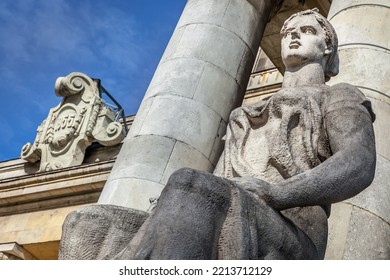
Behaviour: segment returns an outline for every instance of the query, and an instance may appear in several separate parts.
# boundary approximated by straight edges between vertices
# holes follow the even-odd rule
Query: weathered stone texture
[[[344,255],[343,259],[360,260],[388,260],[390,257],[390,225],[379,217],[365,210],[354,206],[351,215],[350,228],[345,247]]]
[[[40,161],[40,166],[39,171],[49,171],[79,165],[83,162],[86,148],[91,145],[94,141],[106,146],[110,146],[118,144],[124,139],[125,133],[121,124],[115,121],[115,112],[104,104],[104,100],[100,96],[99,89],[96,82],[84,74],[75,72],[70,74],[66,78],[61,77],[57,79],[55,88],[57,96],[63,97],[62,102],[56,107],[51,109],[48,118],[38,127],[36,139],[33,144],[28,143],[22,147],[21,158],[33,163]]]
[[[390,255],[390,249],[388,245],[390,242],[390,224],[382,219],[378,216],[360,207],[355,206],[347,202],[342,202],[332,206],[332,214],[329,222],[330,228],[329,233],[328,244],[325,259],[340,260],[344,259],[351,260],[388,260]]]
[[[386,0],[332,0],[332,3],[328,14],[328,18],[331,18],[345,9],[351,9],[359,7],[359,6],[364,7],[370,6],[373,7],[377,6],[378,7],[383,6],[385,7],[389,5],[388,1]],[[360,16],[359,20],[364,20],[364,18]],[[371,16],[366,14],[365,16]]]
[[[366,96],[368,96],[371,101],[377,116],[376,120],[374,123],[374,128],[376,140],[377,153],[382,157],[388,161],[390,160],[390,152],[389,145],[390,133],[390,129],[388,129],[390,121],[390,97],[384,96],[380,94],[376,91],[366,89],[362,89]],[[385,173],[389,173],[389,171],[385,169]],[[383,183],[387,183],[384,180]],[[387,163],[388,166],[390,163]]]
[[[377,158],[377,168],[372,185],[360,194],[347,201],[353,208],[353,214],[345,232],[346,247],[338,252],[336,259],[390,259],[389,223],[390,203],[389,181],[390,155],[389,142],[390,136],[388,127],[390,112],[390,74],[389,30],[390,8],[388,0],[333,0],[328,17],[338,32],[340,47],[340,74],[330,81],[330,85],[345,80],[358,87],[371,101],[376,117],[374,124]],[[345,207],[335,207],[332,214],[341,218],[344,214],[348,216],[352,208],[345,212]],[[330,218],[330,237],[337,235],[338,228],[332,225],[340,222]],[[328,247],[329,252],[338,250],[331,241]]]
[[[111,259],[121,252],[124,247],[128,244],[148,216],[148,213],[112,205],[93,205],[71,213],[67,218],[63,226],[63,229],[59,255],[60,259],[76,260],[95,259]]]
[[[115,200],[117,205],[131,205],[135,209],[145,209],[145,212],[151,205],[149,200],[160,196],[159,195],[164,187],[164,184],[157,182],[144,179],[132,178],[123,178],[120,180],[113,180],[111,184],[103,189],[103,191],[98,201],[99,204],[110,204],[104,202]],[[131,191],[129,194],[129,187],[131,187]]]

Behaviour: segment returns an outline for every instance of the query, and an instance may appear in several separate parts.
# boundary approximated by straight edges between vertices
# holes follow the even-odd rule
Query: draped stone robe
[[[357,109],[361,106],[365,106],[373,121],[375,117],[372,111],[370,103],[359,90],[347,84],[341,84],[331,87],[325,86],[282,89],[270,98],[255,104],[238,108],[231,113],[225,140],[225,149],[213,174],[230,179],[247,176],[265,181],[272,184],[277,184],[293,176],[315,167],[332,155],[327,132],[327,114],[336,110],[342,110],[348,107]],[[274,248],[262,253],[252,248],[265,247],[261,243],[264,230],[259,230],[259,225],[266,222],[267,217],[257,215],[256,203],[248,200],[256,200],[255,196],[239,187],[232,186],[232,202],[221,235],[220,250],[219,254],[221,258],[254,258],[296,258],[287,252],[295,248]],[[314,244],[318,253],[315,257],[322,258],[325,253],[327,237],[327,218],[330,214],[330,205],[320,205],[292,208],[281,211],[281,215],[294,223],[305,234],[309,237]],[[283,240],[283,233],[275,233],[276,238],[271,238],[272,242],[278,238]],[[278,242],[280,247],[287,247],[291,245]],[[348,122],[355,120],[344,120]]]

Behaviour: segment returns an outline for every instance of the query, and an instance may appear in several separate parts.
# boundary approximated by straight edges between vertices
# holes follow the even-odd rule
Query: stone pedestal
[[[333,0],[328,17],[338,33],[339,38],[340,74],[330,80],[331,84],[346,82],[356,85],[371,101],[377,118],[374,124],[377,154],[377,167],[375,179],[370,187],[357,196],[347,201],[338,204],[333,207],[330,223],[330,232],[329,243],[326,258],[333,259],[390,259],[390,179],[389,175],[390,165],[390,132],[389,128],[390,118],[390,56],[389,43],[390,23],[390,4],[388,0]]]
[[[98,203],[103,204],[112,204],[145,210],[149,207],[149,198],[158,196],[172,172],[182,167],[190,167],[206,171],[212,171],[219,157],[222,147],[221,142],[231,110],[241,105],[251,70],[265,26],[273,9],[281,1],[261,0],[189,0],[147,91],[130,132],[124,144]]]

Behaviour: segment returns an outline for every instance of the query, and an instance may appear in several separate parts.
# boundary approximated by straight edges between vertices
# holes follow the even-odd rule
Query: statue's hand
[[[269,183],[265,181],[253,177],[247,176],[243,177],[238,177],[230,179],[230,180],[234,182],[241,188],[248,192],[255,197],[256,197],[257,200],[265,202],[267,204],[272,207],[273,194],[272,196],[273,188],[273,186]]]

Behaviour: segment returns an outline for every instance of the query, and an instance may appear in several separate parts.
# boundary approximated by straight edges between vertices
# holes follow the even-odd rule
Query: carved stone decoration
[[[112,146],[120,143],[124,139],[125,133],[121,123],[115,121],[115,112],[110,108],[105,106],[105,102],[100,96],[98,87],[96,82],[86,75],[82,73],[74,72],[65,77],[59,77],[55,84],[55,91],[57,96],[63,97],[62,102],[56,107],[51,109],[48,116],[38,128],[36,138],[33,144],[28,143],[23,146],[21,153],[21,158],[33,163],[40,161],[40,165],[39,172],[79,165],[83,162],[86,148],[94,142],[98,142],[103,145],[108,146]]]

